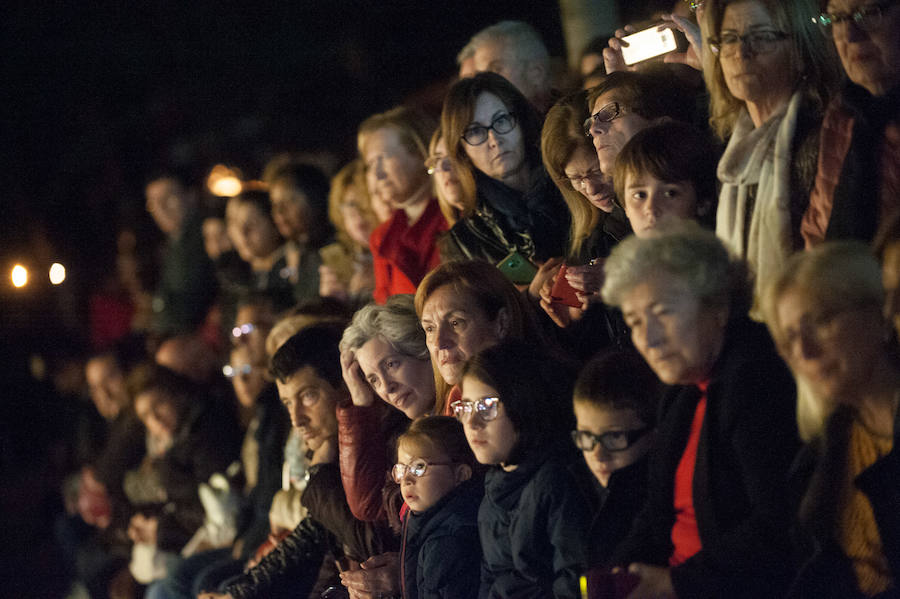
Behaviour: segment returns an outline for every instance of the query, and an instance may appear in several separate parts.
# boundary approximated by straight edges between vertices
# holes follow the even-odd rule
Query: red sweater
[[[379,304],[384,304],[389,296],[405,293],[415,293],[418,284],[426,274],[440,264],[440,256],[436,244],[437,236],[448,229],[446,221],[440,210],[437,200],[432,198],[420,218],[410,227],[405,210],[396,210],[388,221],[379,225],[372,234],[370,240],[375,278],[374,300]]]
[[[702,396],[697,405],[692,423],[688,440],[675,474],[674,487],[674,504],[676,520],[672,528],[671,536],[674,548],[673,553],[669,560],[671,566],[679,565],[700,551],[702,547],[693,500],[693,481],[699,441],[705,418],[708,381],[699,384]]]

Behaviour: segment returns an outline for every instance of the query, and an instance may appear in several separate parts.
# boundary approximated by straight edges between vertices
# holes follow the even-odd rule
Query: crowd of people
[[[656,19],[688,40],[685,50],[631,66],[623,60],[632,26],[585,50],[582,90],[558,90],[545,45],[530,24],[505,20],[476,33],[458,55],[459,77],[448,89],[439,119],[407,105],[372,115],[358,126],[358,157],[332,175],[296,155],[275,156],[254,183],[220,205],[172,172],[154,173],[145,188],[147,210],[167,238],[154,290],[133,282],[113,323],[93,310],[94,348],[83,366],[93,410],[79,423],[83,450],[63,488],[66,509],[54,526],[75,597],[218,598],[729,598],[896,597],[900,592],[900,354],[900,5],[897,0],[693,0]],[[119,269],[134,274],[134,247]]]

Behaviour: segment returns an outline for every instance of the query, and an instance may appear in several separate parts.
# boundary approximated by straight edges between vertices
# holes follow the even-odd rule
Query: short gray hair
[[[402,294],[390,297],[384,305],[369,304],[356,312],[349,326],[345,329],[340,344],[340,351],[357,350],[373,338],[380,337],[402,354],[422,360],[430,360],[429,353],[425,341],[425,334],[416,314],[412,295]]]
[[[668,273],[685,281],[704,305],[728,307],[730,317],[745,316],[750,306],[752,296],[747,267],[743,261],[730,255],[720,240],[712,233],[691,222],[686,222],[657,236],[641,239],[633,235],[616,246],[605,264],[605,280],[602,290],[602,299],[609,305],[621,307],[624,295],[660,271]]]
[[[540,35],[531,25],[522,21],[510,20],[505,20],[483,29],[474,35],[460,53],[459,57],[468,58],[462,53],[470,51],[473,56],[477,47],[485,43],[493,41],[499,41],[514,48],[516,57],[523,61],[546,61],[550,58],[547,49]]]

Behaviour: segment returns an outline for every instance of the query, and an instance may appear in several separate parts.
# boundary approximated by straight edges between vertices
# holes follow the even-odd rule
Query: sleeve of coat
[[[734,585],[749,581],[759,585],[759,595],[778,596],[789,582],[791,558],[789,531],[791,517],[787,493],[789,468],[799,448],[795,416],[795,391],[793,379],[782,362],[774,355],[769,359],[749,361],[735,372],[728,390],[729,396],[720,399],[729,403],[731,429],[727,434],[740,469],[732,474],[740,477],[750,508],[749,516],[735,526],[716,535],[714,543],[710,545],[706,539],[700,552],[672,570],[673,586],[680,597],[715,597],[735,595]]]
[[[351,405],[345,405],[337,407],[340,470],[347,502],[353,515],[357,518],[364,521],[387,520],[383,505],[382,492],[388,467],[385,454],[386,439],[381,426],[381,409],[379,403],[369,407],[362,407]]]

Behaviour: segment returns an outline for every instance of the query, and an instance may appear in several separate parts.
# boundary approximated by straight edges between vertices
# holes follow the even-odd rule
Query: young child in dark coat
[[[398,440],[397,448],[398,462],[392,469],[392,478],[398,483],[409,510],[403,522],[401,553],[401,573],[402,595],[404,599],[460,599],[475,598],[478,594],[481,553],[478,531],[477,516],[483,493],[481,478],[473,478],[475,459],[466,440],[462,425],[454,417],[432,416],[416,420]]]

